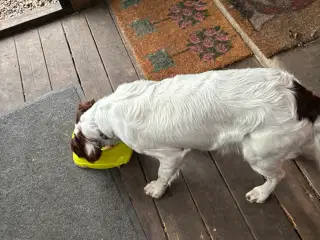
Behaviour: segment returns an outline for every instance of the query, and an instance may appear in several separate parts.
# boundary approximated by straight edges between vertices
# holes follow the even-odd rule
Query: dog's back
[[[139,134],[138,140],[147,147],[151,144],[164,145],[172,145],[211,150],[225,144],[235,142],[241,142],[244,136],[267,125],[278,127],[283,124],[297,124],[295,98],[293,92],[295,77],[285,72],[274,69],[255,68],[254,69],[211,71],[199,74],[179,75],[173,78],[166,79],[160,82],[138,81],[121,87],[115,93],[113,100],[113,111],[124,125],[131,126],[134,135]]]

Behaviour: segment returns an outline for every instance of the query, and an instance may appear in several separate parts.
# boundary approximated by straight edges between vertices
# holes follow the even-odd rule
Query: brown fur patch
[[[76,114],[76,123],[78,123],[82,114],[84,113],[89,109],[95,104],[95,100],[93,99],[90,101],[84,102],[79,104],[78,107]]]

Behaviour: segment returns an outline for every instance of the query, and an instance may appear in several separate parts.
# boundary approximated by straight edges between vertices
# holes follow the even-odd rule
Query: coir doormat
[[[189,73],[196,73],[223,67],[241,59],[248,57],[251,53],[249,49],[215,5],[211,0],[140,0],[110,0],[109,3],[121,29],[132,48],[136,58],[141,66],[145,76],[149,79],[158,80],[178,74]]]
[[[235,19],[242,28],[249,36],[267,57],[269,57],[282,50],[285,50],[297,45],[310,41],[319,37],[320,35],[320,0],[235,0],[219,0],[223,3],[227,10]]]

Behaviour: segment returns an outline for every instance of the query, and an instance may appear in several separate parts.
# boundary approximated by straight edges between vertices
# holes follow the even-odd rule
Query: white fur
[[[100,138],[96,135],[99,131],[111,138],[118,138],[139,153],[150,155],[160,160],[158,179],[147,185],[145,190],[148,195],[157,198],[161,197],[168,185],[179,172],[179,168],[184,157],[191,149],[196,149],[208,151],[225,149],[234,144],[240,147],[244,157],[255,171],[261,174],[266,178],[266,182],[261,186],[256,187],[246,195],[249,202],[264,202],[284,175],[282,168],[282,162],[299,154],[305,145],[313,143],[314,127],[308,120],[297,121],[295,99],[292,91],[293,81],[297,81],[293,75],[276,69],[269,69],[258,68],[254,69],[210,71],[199,74],[181,75],[158,82],[141,80],[121,85],[113,94],[98,101],[94,106],[81,116],[79,124],[84,135],[89,138]],[[319,146],[318,140],[315,145]]]

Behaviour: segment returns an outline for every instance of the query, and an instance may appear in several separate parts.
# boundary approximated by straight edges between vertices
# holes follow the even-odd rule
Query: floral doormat
[[[251,55],[251,52],[239,36],[213,3],[211,0],[110,0],[109,3],[121,29],[132,48],[136,58],[141,66],[146,78],[154,80],[158,80],[178,74],[189,73],[197,73],[222,67],[247,57]]]
[[[220,0],[229,12],[235,19],[243,29],[267,57],[269,57],[282,50],[285,50],[297,45],[310,41],[319,37],[320,35],[320,0],[235,0]]]

